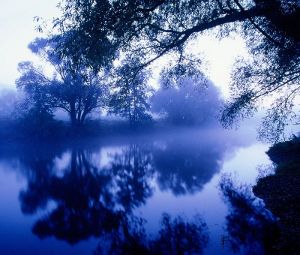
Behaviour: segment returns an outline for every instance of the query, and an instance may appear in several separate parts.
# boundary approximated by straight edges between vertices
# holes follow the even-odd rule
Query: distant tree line
[[[29,125],[33,127],[38,127],[42,130],[47,130],[47,126],[54,122],[56,109],[64,111],[68,116],[72,127],[82,127],[94,111],[97,118],[101,118],[101,112],[110,115],[118,116],[128,121],[131,127],[149,124],[155,119],[175,125],[201,125],[207,123],[215,123],[222,104],[218,89],[201,74],[197,79],[193,77],[177,80],[170,86],[166,86],[165,77],[161,78],[161,87],[157,90],[150,86],[149,79],[150,75],[148,71],[143,69],[133,74],[132,67],[140,65],[139,59],[134,56],[126,58],[113,67],[103,68],[99,71],[76,62],[68,56],[59,54],[56,47],[62,38],[58,37],[53,39],[38,38],[29,45],[30,50],[40,58],[42,66],[38,66],[29,61],[21,62],[18,67],[20,75],[16,82],[17,88],[23,96],[16,108],[15,115]]]

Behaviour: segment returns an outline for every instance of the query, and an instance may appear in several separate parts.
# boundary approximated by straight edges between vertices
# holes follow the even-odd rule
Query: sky
[[[27,47],[32,40],[38,36],[42,36],[35,29],[34,17],[39,16],[51,20],[52,16],[56,16],[60,13],[56,7],[58,0],[0,0],[0,68],[0,87],[8,87],[12,88],[16,86],[14,84],[18,76],[17,66],[19,62],[29,60],[35,60],[34,56],[32,55]]]
[[[28,60],[35,61],[39,60],[31,53],[27,47],[29,43],[37,37],[42,35],[35,30],[35,26],[34,17],[38,16],[43,18],[47,21],[51,21],[52,18],[59,16],[59,9],[57,8],[58,0],[0,0],[0,33],[1,37],[0,44],[0,89],[6,87],[11,88],[15,88],[15,81],[18,77],[18,73],[17,66],[19,62]],[[221,90],[225,98],[229,94],[228,85],[230,81],[230,73],[231,67],[234,62],[235,57],[246,54],[246,50],[242,38],[235,38],[225,39],[220,42],[208,36],[203,36],[196,44],[195,53],[202,49],[207,59],[206,74]]]

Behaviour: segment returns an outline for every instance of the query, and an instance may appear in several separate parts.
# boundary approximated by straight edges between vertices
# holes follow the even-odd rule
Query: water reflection
[[[156,177],[163,188],[171,189],[176,194],[181,194],[185,192],[192,192],[201,188],[213,175],[218,169],[217,164],[211,163],[207,166],[203,165],[203,160],[196,161],[204,156],[209,161],[207,156],[210,152],[206,148],[205,152],[197,151],[195,147],[177,151],[173,144],[167,144],[163,150],[158,146],[141,143],[142,144],[132,144],[118,149],[114,152],[107,153],[107,161],[101,168],[96,164],[99,150],[92,151],[75,148],[70,152],[70,157],[65,156],[64,168],[59,167],[54,163],[59,160],[50,153],[47,158],[45,153],[37,154],[27,157],[22,161],[27,177],[27,188],[21,191],[19,196],[23,214],[34,214],[46,208],[50,201],[55,203],[55,208],[48,212],[33,225],[33,232],[41,238],[52,236],[74,243],[92,236],[99,236],[115,229],[120,225],[121,217],[125,213],[130,214],[133,210],[146,202],[153,192],[152,183]],[[218,160],[212,158],[214,163]],[[210,153],[214,156],[219,154]]]
[[[111,233],[108,239],[108,243],[100,242],[96,250],[95,254],[110,254],[114,255],[121,254],[126,254],[130,255],[135,254],[156,255],[193,254],[202,254],[203,250],[206,246],[208,242],[208,232],[206,224],[203,221],[200,216],[196,215],[193,219],[189,220],[179,216],[172,219],[170,215],[164,214],[161,220],[161,226],[155,239],[148,236],[144,227],[145,220],[138,218],[134,218],[123,220],[121,227],[115,232]]]
[[[224,200],[229,206],[229,213],[226,218],[226,225],[227,235],[222,238],[223,245],[227,244],[233,253],[249,255],[253,255],[274,254],[274,248],[279,237],[279,229],[275,220],[275,219],[270,212],[266,210],[262,202],[253,195],[251,186],[239,184],[229,175],[223,175],[220,183],[220,187]]]
[[[45,208],[49,201],[55,201],[56,207],[36,222],[32,231],[40,237],[52,236],[74,243],[91,236],[98,236],[104,231],[108,231],[117,227],[120,217],[117,212],[112,211],[113,203],[109,188],[111,180],[110,176],[102,172],[88,160],[84,151],[74,149],[71,154],[70,164],[63,170],[63,176],[58,176],[52,171],[47,171],[49,166],[48,162],[38,158],[35,159],[35,166],[37,171],[32,170],[33,174],[29,176],[27,189],[20,193],[20,199],[23,213],[33,214],[39,209]],[[44,175],[40,176],[41,171]]]
[[[166,190],[170,189],[175,195],[182,195],[188,193],[192,194],[201,190],[206,183],[221,169],[221,167],[226,149],[226,145],[215,141],[213,143],[209,140],[200,139],[200,140],[189,141],[187,137],[179,137],[179,139],[168,141],[164,147],[157,147],[154,151],[154,165],[157,171],[157,182],[162,190]]]
[[[113,196],[117,205],[122,206],[127,212],[134,208],[139,206],[145,203],[146,199],[152,195],[153,190],[150,185],[150,181],[153,177],[154,173],[153,163],[152,146],[147,144],[131,144],[123,148],[121,152],[110,154],[110,164],[105,168],[108,174],[113,178],[114,192]]]
[[[208,228],[200,216],[193,219],[187,219],[182,216],[172,217],[166,214],[162,216],[161,224],[156,236],[149,236],[146,230],[145,221],[142,217],[135,215],[135,210],[146,204],[157,190],[169,192],[176,196],[190,195],[201,191],[205,186],[221,168],[226,155],[235,148],[234,141],[228,143],[219,137],[195,134],[190,135],[180,134],[171,136],[154,136],[136,140],[130,138],[124,141],[94,141],[90,143],[63,144],[59,143],[50,145],[32,144],[26,144],[13,146],[4,150],[0,157],[8,161],[18,161],[16,170],[26,178],[26,184],[19,194],[19,200],[23,214],[36,216],[31,231],[40,238],[52,237],[74,244],[91,237],[95,237],[100,240],[96,253],[101,254],[164,254],[201,254],[208,241]]]

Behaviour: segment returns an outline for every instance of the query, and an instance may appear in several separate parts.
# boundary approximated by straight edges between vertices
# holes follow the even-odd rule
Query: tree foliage
[[[19,70],[21,74],[20,78],[16,81],[17,87],[25,92],[27,96],[26,105],[32,110],[37,108],[37,111],[52,114],[55,109],[59,108],[67,112],[73,125],[80,125],[84,123],[87,115],[91,113],[93,109],[98,108],[104,105],[105,96],[107,95],[107,88],[103,79],[104,78],[90,69],[76,64],[68,57],[61,58],[55,49],[56,45],[56,40],[36,39],[29,47],[31,51],[47,61],[55,72],[50,76],[41,68],[35,66],[30,62],[23,62],[19,64]]]
[[[134,74],[133,67],[138,65],[138,60],[133,58],[122,61],[120,67],[116,71],[116,81],[112,84],[111,88],[113,92],[112,93],[109,105],[110,107],[110,112],[121,116],[129,120],[130,124],[134,126],[135,125],[151,120],[149,99],[151,94],[151,89],[149,85],[147,71],[142,71],[138,73]]]
[[[63,16],[54,23],[59,31],[66,35],[65,39],[59,48],[61,53],[71,56],[75,62],[98,68],[111,63],[118,56],[120,51],[138,55],[142,61],[141,68],[161,57],[171,53],[177,64],[187,66],[186,70],[191,70],[197,61],[194,55],[187,55],[186,48],[189,43],[205,32],[218,27],[216,34],[220,37],[226,36],[231,32],[237,32],[243,35],[250,50],[254,57],[252,61],[238,65],[233,76],[232,96],[224,113],[223,120],[225,124],[231,124],[237,118],[247,116],[260,105],[266,96],[278,95],[279,100],[274,100],[266,119],[274,119],[275,130],[281,131],[286,122],[285,116],[293,112],[291,107],[299,90],[300,73],[299,60],[299,46],[300,34],[298,29],[300,25],[300,6],[298,0],[182,0],[178,1],[170,0],[159,0],[155,1],[141,0],[90,1],[78,0],[62,1]]]
[[[154,94],[152,102],[152,110],[165,117],[168,122],[178,125],[182,124],[185,125],[200,125],[216,123],[221,108],[222,102],[220,98],[219,92],[216,87],[204,78],[195,82],[191,79],[186,79],[179,83],[175,86],[170,88],[164,88],[163,86]]]

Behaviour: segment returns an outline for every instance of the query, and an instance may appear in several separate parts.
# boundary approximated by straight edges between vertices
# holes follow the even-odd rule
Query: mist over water
[[[258,166],[269,163],[265,153],[267,145],[256,142],[255,120],[237,130],[225,130],[219,121],[220,113],[224,103],[218,89],[204,77],[198,80],[187,78],[171,87],[162,87],[157,91],[150,93],[137,86],[138,90],[126,87],[126,83],[119,83],[123,95],[105,93],[96,83],[87,88],[83,76],[69,76],[64,85],[55,77],[48,83],[33,66],[31,62],[22,62],[19,66],[23,73],[17,82],[18,90],[3,90],[0,95],[0,139],[0,179],[3,183],[0,187],[0,245],[4,254],[156,254],[265,254],[265,235],[256,235],[252,230],[258,228],[263,232],[273,225],[273,219],[256,200],[251,191],[239,186],[240,182],[253,185],[258,174]],[[92,97],[96,98],[93,107],[102,102],[95,112],[84,112]],[[46,41],[38,38],[33,44],[39,49]],[[248,228],[247,235],[243,235],[244,225]],[[238,217],[244,217],[244,221],[237,221]],[[92,79],[99,80],[91,74]]]
[[[0,246],[4,254],[183,254],[265,254],[265,235],[256,235],[255,228],[263,232],[273,227],[273,219],[255,199],[250,189],[244,189],[244,184],[253,185],[258,175],[258,166],[270,163],[265,153],[267,145],[256,141],[255,121],[251,121],[237,130],[225,130],[218,119],[224,103],[217,88],[204,78],[196,82],[191,79],[185,79],[178,86],[158,89],[141,108],[137,107],[130,115],[124,114],[132,104],[125,105],[119,117],[115,107],[112,116],[109,104],[105,115],[94,119],[93,114],[83,123],[73,122],[72,116],[62,109],[51,107],[51,101],[44,103],[43,95],[33,83],[28,91],[5,90],[1,93],[0,126],[0,181]],[[247,235],[242,235],[245,225],[248,229]],[[28,96],[32,88],[36,93]],[[135,111],[145,111],[134,115]],[[243,222],[236,219],[243,217]],[[65,105],[69,104],[68,98]]]
[[[256,172],[255,168],[248,169],[237,156],[240,150],[251,150],[251,146],[255,146],[255,140],[250,137],[246,139],[239,133],[211,127],[209,128],[170,128],[163,131],[137,135],[121,135],[80,141],[67,144],[56,141],[52,143],[17,143],[2,144],[0,150],[0,171],[6,185],[1,186],[1,193],[8,192],[10,201],[7,205],[7,198],[1,199],[1,226],[8,226],[1,229],[1,247],[7,254],[11,252],[29,254],[35,250],[35,254],[63,254],[67,253],[80,254],[95,251],[105,254],[109,249],[125,249],[127,238],[135,238],[135,243],[130,249],[134,250],[138,247],[151,250],[160,249],[167,239],[170,243],[177,242],[168,229],[181,229],[181,239],[195,235],[194,247],[189,247],[202,254],[211,254],[216,251],[225,254],[232,254],[229,247],[222,247],[220,240],[226,235],[223,228],[226,224],[227,205],[222,200],[218,184],[224,172],[239,171],[249,171]],[[225,169],[226,162],[235,162],[236,169]],[[264,147],[259,150],[255,150],[251,156],[255,162],[256,154],[263,153]],[[13,232],[4,231],[11,226],[15,226]],[[49,246],[56,248],[49,252]],[[12,242],[19,245],[12,247]],[[26,239],[21,239],[24,234]]]
[[[2,1],[0,33],[4,35],[0,43],[0,149],[0,255],[22,254],[53,255],[195,255],[298,255],[300,248],[300,159],[299,121],[300,65],[299,37],[300,6],[298,0],[250,0],[182,1],[92,1],[62,0],[32,1],[12,1]]]

